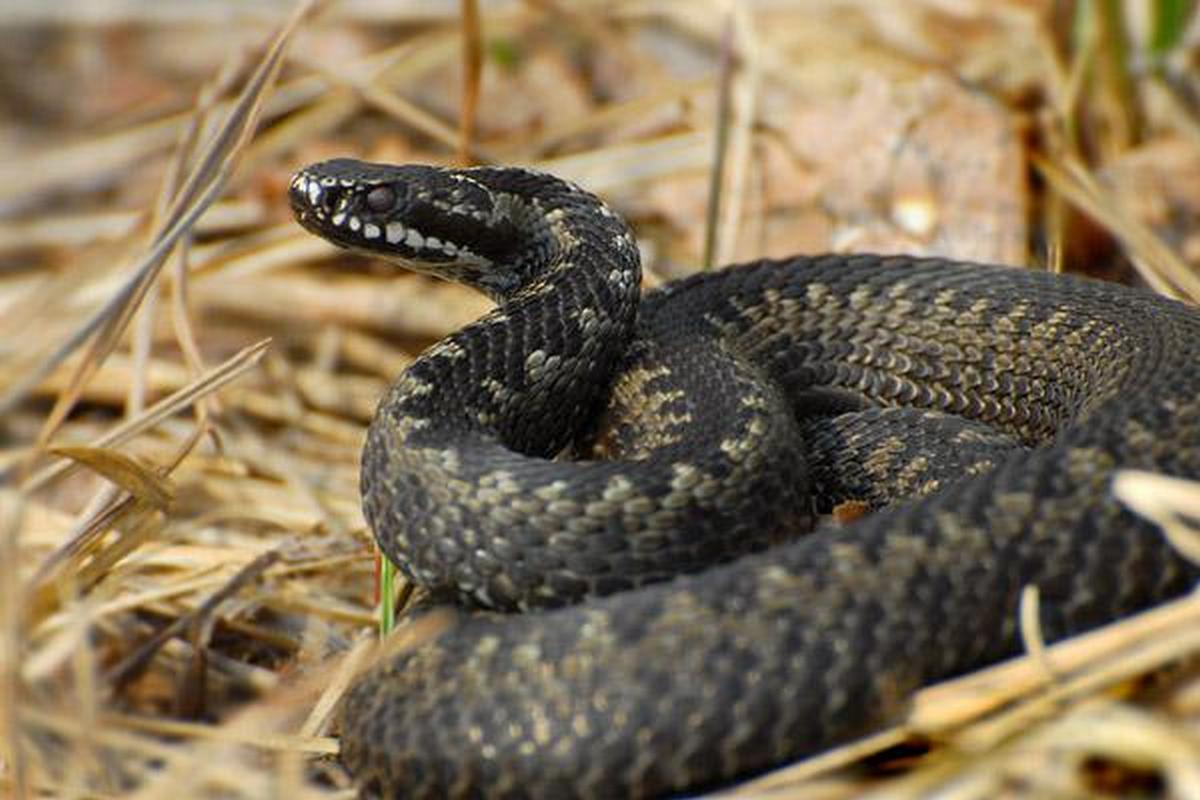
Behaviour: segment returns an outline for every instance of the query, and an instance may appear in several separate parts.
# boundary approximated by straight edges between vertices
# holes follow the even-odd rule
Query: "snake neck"
[[[565,447],[596,409],[633,334],[639,298],[640,266],[637,248],[628,226],[596,197],[567,182],[544,173],[514,168],[447,169],[425,165],[387,165],[337,158],[306,167],[293,177],[288,196],[299,223],[336,245],[478,289],[496,300],[498,309],[431,348],[406,371],[381,406],[379,425],[390,430],[393,443],[438,449],[477,433],[523,455],[549,456]]]
[[[456,278],[490,295],[499,305],[491,313],[433,346],[410,366],[384,405],[408,447],[444,447],[448,438],[461,439],[464,429],[523,455],[549,457],[563,450],[594,416],[634,333],[640,292],[640,262],[634,238],[626,223],[594,196],[557,178],[524,170],[480,168],[461,172],[490,193],[494,218],[509,227],[507,252],[470,279]]]

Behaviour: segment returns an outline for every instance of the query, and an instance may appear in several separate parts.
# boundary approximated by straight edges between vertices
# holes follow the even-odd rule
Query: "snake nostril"
[[[345,202],[346,188],[306,173],[299,173],[294,177],[289,186],[288,194],[291,207],[302,213],[315,213],[319,216],[327,216],[334,213]]]
[[[293,208],[300,210],[309,210],[321,207],[324,200],[325,192],[317,179],[300,174],[292,180],[289,189],[289,200]]]

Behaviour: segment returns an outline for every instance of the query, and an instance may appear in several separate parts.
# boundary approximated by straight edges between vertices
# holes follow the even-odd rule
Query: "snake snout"
[[[289,202],[297,218],[304,222],[314,217],[321,220],[329,218],[343,203],[347,189],[336,182],[325,180],[301,170],[293,178],[290,184],[288,194]]]

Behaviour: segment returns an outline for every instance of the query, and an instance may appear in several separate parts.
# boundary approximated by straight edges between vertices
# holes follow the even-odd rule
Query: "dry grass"
[[[357,452],[376,397],[421,347],[487,307],[467,292],[340,256],[289,222],[282,193],[295,166],[339,152],[390,161],[509,161],[545,166],[605,194],[636,222],[651,284],[705,263],[817,250],[906,250],[1085,271],[1200,300],[1200,139],[1197,34],[1111,13],[1119,4],[1082,4],[1070,20],[1056,3],[970,0],[884,4],[847,0],[700,6],[692,3],[390,3],[362,0],[250,17],[230,0],[178,5],[127,0],[63,15],[41,3],[13,2],[0,20],[0,370],[0,788],[16,797],[348,796],[328,724],[339,695],[372,651],[374,559],[357,503]],[[903,727],[755,780],[736,790],[744,796],[1079,796],[1130,793],[1200,798],[1200,600],[1189,597],[1081,638],[1045,647],[1037,630],[1036,593],[1027,594],[1023,623],[1029,656],[921,693]],[[1200,487],[1130,474],[1118,490],[1195,558]],[[875,755],[916,733],[935,744],[922,756]]]

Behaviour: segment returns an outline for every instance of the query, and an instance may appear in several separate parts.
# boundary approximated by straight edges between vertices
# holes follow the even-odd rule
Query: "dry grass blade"
[[[468,160],[494,162],[496,158],[487,149],[461,138],[461,132],[434,114],[380,85],[385,73],[377,73],[368,78],[364,78],[343,68],[331,68],[329,64],[317,63],[307,64],[332,85],[351,90],[372,106],[392,116],[399,122],[431,138],[449,148],[464,147]]]
[[[20,663],[25,650],[21,584],[16,569],[20,553],[18,539],[24,500],[18,492],[0,486],[0,763],[8,765],[10,787],[17,797],[28,793],[26,759],[20,740],[19,700],[22,690],[20,682]]]
[[[1200,744],[1194,736],[1182,735],[1179,729],[1148,713],[1125,705],[1100,704],[1095,707],[1080,710],[1050,724],[1036,735],[1028,745],[1042,748],[1060,758],[1083,760],[1109,759],[1114,763],[1132,764],[1165,778],[1165,797],[1200,798]]]
[[[42,564],[26,589],[28,597],[26,610],[29,622],[39,621],[61,605],[70,600],[73,593],[84,593],[105,576],[121,560],[157,536],[163,528],[164,519],[154,506],[129,494],[112,497],[101,495],[106,502],[96,513],[89,516],[74,534]],[[123,528],[123,534],[110,543],[104,543],[104,535],[118,526]]]
[[[248,745],[261,750],[287,752],[299,750],[310,755],[337,755],[338,751],[336,740],[322,737],[302,737],[290,735],[272,735],[252,730],[236,731],[196,723],[176,722],[115,715],[109,715],[104,720],[117,727],[150,732],[165,736],[182,736],[190,738]]]
[[[565,177],[598,192],[615,189],[628,185],[710,167],[713,149],[712,134],[705,132],[688,132],[592,150],[586,152],[534,162],[530,165]]]
[[[1113,490],[1117,497],[1135,512],[1158,525],[1174,547],[1193,562],[1200,564],[1200,483],[1142,471],[1127,470],[1119,473],[1114,481]]]
[[[203,124],[220,94],[231,88],[237,70],[233,66],[236,60],[230,60],[214,82],[202,88],[191,118],[181,131],[174,155],[169,164],[155,204],[151,228],[158,231],[168,213],[168,206],[177,194],[188,160],[193,154]],[[147,372],[152,350],[159,295],[159,282],[149,279],[143,301],[129,304],[139,306],[139,321],[133,338],[134,378],[129,388],[126,406],[127,415],[132,415],[142,410],[145,403]],[[188,360],[200,372],[200,358],[193,334],[180,299],[187,286],[187,254],[193,231],[188,231],[180,239],[174,251],[176,267],[172,289],[172,308],[177,329],[177,338]],[[199,404],[196,408],[202,425],[206,406]]]
[[[205,374],[156,403],[137,416],[125,420],[91,443],[91,447],[100,448],[118,445],[152,428],[226,385],[257,365],[270,345],[270,340],[263,340],[242,350]],[[68,463],[61,462],[51,465],[34,474],[22,484],[23,491],[32,493],[68,472],[71,467]]]
[[[755,798],[777,793],[785,794],[789,796],[804,797],[803,788],[796,795],[797,787],[803,787],[808,781],[837,772],[860,762],[864,759],[906,742],[912,737],[904,728],[891,728],[846,745],[832,749],[813,757],[782,767],[763,776],[743,783],[726,793],[716,793],[715,797]]]
[[[1037,586],[1025,586],[1022,591],[1019,606],[1019,627],[1023,646],[1031,659],[1041,667],[1048,681],[1055,681],[1055,673],[1051,662],[1046,653],[1046,643],[1041,624],[1040,607],[1040,593]]]
[[[103,679],[114,691],[140,673],[166,641],[182,634],[190,628],[202,623],[214,614],[219,606],[234,594],[240,591],[256,580],[269,568],[279,561],[278,551],[271,551],[258,557],[241,569],[223,586],[191,612],[180,616],[123,660],[109,669]]]
[[[721,208],[721,201],[725,184],[725,165],[728,152],[729,132],[731,125],[731,101],[734,66],[734,37],[732,11],[724,16],[719,48],[717,104],[714,126],[713,160],[709,175],[709,193],[705,218],[705,236],[702,263],[706,270],[714,267],[718,243],[717,239]]]
[[[198,426],[182,443],[172,460],[162,468],[149,470],[122,454],[96,448],[65,448],[62,454],[91,467],[125,490],[123,494],[105,490],[96,496],[96,510],[44,561],[31,581],[29,619],[37,621],[63,600],[63,585],[86,590],[101,579],[121,560],[157,535],[166,521],[161,513],[170,505],[174,492],[166,478],[193,449],[205,429]],[[120,525],[126,526],[124,534],[105,547],[101,538],[111,529]]]
[[[1167,124],[1172,126],[1189,140],[1195,149],[1200,149],[1200,119],[1195,108],[1189,105],[1179,95],[1176,89],[1164,81],[1160,80],[1153,80],[1147,84],[1147,91],[1164,106]]]
[[[160,227],[151,237],[151,246],[132,270],[132,277],[95,315],[83,325],[43,364],[26,380],[0,398],[0,413],[12,406],[78,347],[94,335],[94,340],[67,390],[63,392],[45,421],[38,444],[47,442],[75,403],[83,384],[112,350],[150,282],[154,278],[170,250],[201,214],[219,195],[235,166],[238,154],[254,130],[265,96],[279,69],[285,47],[296,27],[313,9],[318,0],[309,0],[302,4],[274,40],[222,125],[213,136],[175,198]]]
[[[42,562],[30,583],[30,591],[35,594],[30,619],[37,620],[64,598],[60,590],[66,585],[73,591],[86,590],[120,560],[157,535],[163,527],[162,510],[152,502],[116,488],[100,492],[64,543]],[[122,529],[122,535],[109,542],[104,541],[106,534],[115,529]]]
[[[171,162],[155,207],[155,221],[159,224],[168,213],[167,206],[179,192],[179,185],[189,160],[194,155],[204,123],[210,116],[219,98],[232,88],[236,72],[233,68],[226,70],[203,88],[189,123],[181,131],[174,158]],[[187,308],[189,277],[189,258],[191,234],[181,241],[174,254],[173,280],[171,286],[171,314],[177,340],[187,363],[194,373],[204,372],[204,363]],[[154,315],[146,310],[143,315],[145,322],[145,352],[149,351]],[[202,426],[205,422],[208,404],[200,403],[196,405],[198,421]]]
[[[1200,302],[1200,275],[1158,237],[1153,230],[1126,211],[1112,194],[1104,190],[1083,164],[1073,158],[1064,158],[1057,164],[1036,155],[1032,161],[1041,175],[1070,202],[1108,228],[1129,248],[1133,264],[1144,279],[1159,292],[1169,296],[1190,298],[1194,302]]]
[[[730,122],[728,188],[718,235],[717,262],[725,265],[736,260],[740,241],[760,238],[763,223],[760,215],[755,225],[747,217],[746,201],[749,180],[754,164],[755,131],[759,115],[758,98],[761,87],[761,54],[765,47],[747,7],[744,3],[734,3],[731,7],[731,21],[735,38],[735,49],[740,58],[739,70],[733,77],[730,100],[733,113]]]
[[[0,205],[70,187],[115,181],[133,165],[178,143],[180,133],[194,117],[194,112],[185,112],[153,121],[141,126],[77,143],[55,147],[39,153],[36,158],[37,169],[28,169],[28,163],[20,159],[0,161]],[[303,105],[325,92],[325,84],[318,78],[307,76],[284,84],[270,98],[265,110],[273,114],[283,114]],[[233,102],[222,102],[213,109],[215,114],[228,114]]]
[[[52,455],[65,457],[102,475],[118,486],[157,509],[164,510],[170,505],[174,493],[169,481],[153,469],[120,452],[102,447],[56,446],[49,451]]]
[[[374,651],[375,643],[370,636],[362,636],[356,642],[345,658],[341,660],[317,702],[313,706],[308,716],[298,730],[298,734],[303,737],[315,737],[328,727],[342,696],[370,661]]]
[[[1039,657],[1024,656],[925,690],[919,694],[909,721],[915,729],[934,733],[950,730],[1003,709],[1023,698],[1045,699],[1038,694],[1051,688],[1056,696],[1069,697],[1093,686],[1093,680],[1114,681],[1136,675],[1186,653],[1196,639],[1195,627],[1200,621],[1200,599],[1186,597],[1097,630],[1048,646],[1043,656],[1054,668],[1049,673]]]
[[[1200,598],[1190,596],[1106,627],[1047,647],[1043,652],[1023,656],[920,691],[903,725],[806,759],[739,786],[732,795],[752,797],[779,790],[788,797],[805,797],[805,783],[826,776],[911,739],[914,732],[951,742],[956,749],[970,753],[988,753],[1057,713],[1066,703],[1087,703],[1096,691],[1121,683],[1200,651]],[[938,785],[971,768],[971,761],[960,761],[915,772],[912,781],[923,790],[908,792],[892,787],[884,796],[925,797]],[[843,796],[857,794],[843,787]]]
[[[1188,596],[1094,631],[1047,647],[1036,629],[1037,595],[1026,590],[1021,607],[1021,623],[1029,654],[920,691],[903,728],[893,729],[784,768],[739,787],[734,796],[754,796],[778,789],[796,788],[906,740],[912,731],[953,740],[957,749],[992,755],[978,762],[954,761],[913,774],[902,786],[886,789],[885,797],[925,797],[954,781],[965,786],[980,786],[964,775],[976,775],[989,788],[1003,771],[996,763],[1012,757],[1007,744],[1023,731],[1038,730],[1031,739],[1019,739],[1011,746],[1025,753],[1042,747],[1059,757],[1074,748],[1093,758],[1100,753],[1119,759],[1147,759],[1168,776],[1179,797],[1192,797],[1200,786],[1200,744],[1138,711],[1106,704],[1093,709],[1095,693],[1200,654],[1200,597]],[[1123,471],[1114,482],[1114,493],[1134,510],[1160,525],[1171,542],[1192,559],[1200,555],[1200,484],[1139,471]],[[1041,728],[1036,727],[1069,705],[1080,705],[1079,711]],[[962,798],[988,796],[970,788]],[[1099,729],[1109,734],[1099,740],[1093,734]]]
[[[37,162],[40,169],[30,170],[27,163],[19,159],[0,161],[0,202],[13,201],[77,182],[82,176],[93,180],[118,174],[138,158],[169,147],[176,137],[178,127],[183,119],[165,119],[125,132],[47,151]]]
[[[466,166],[471,163],[471,154],[475,145],[475,135],[483,60],[483,50],[481,24],[477,0],[461,0],[461,24],[463,56],[463,84],[460,111],[458,160],[460,164]]]

